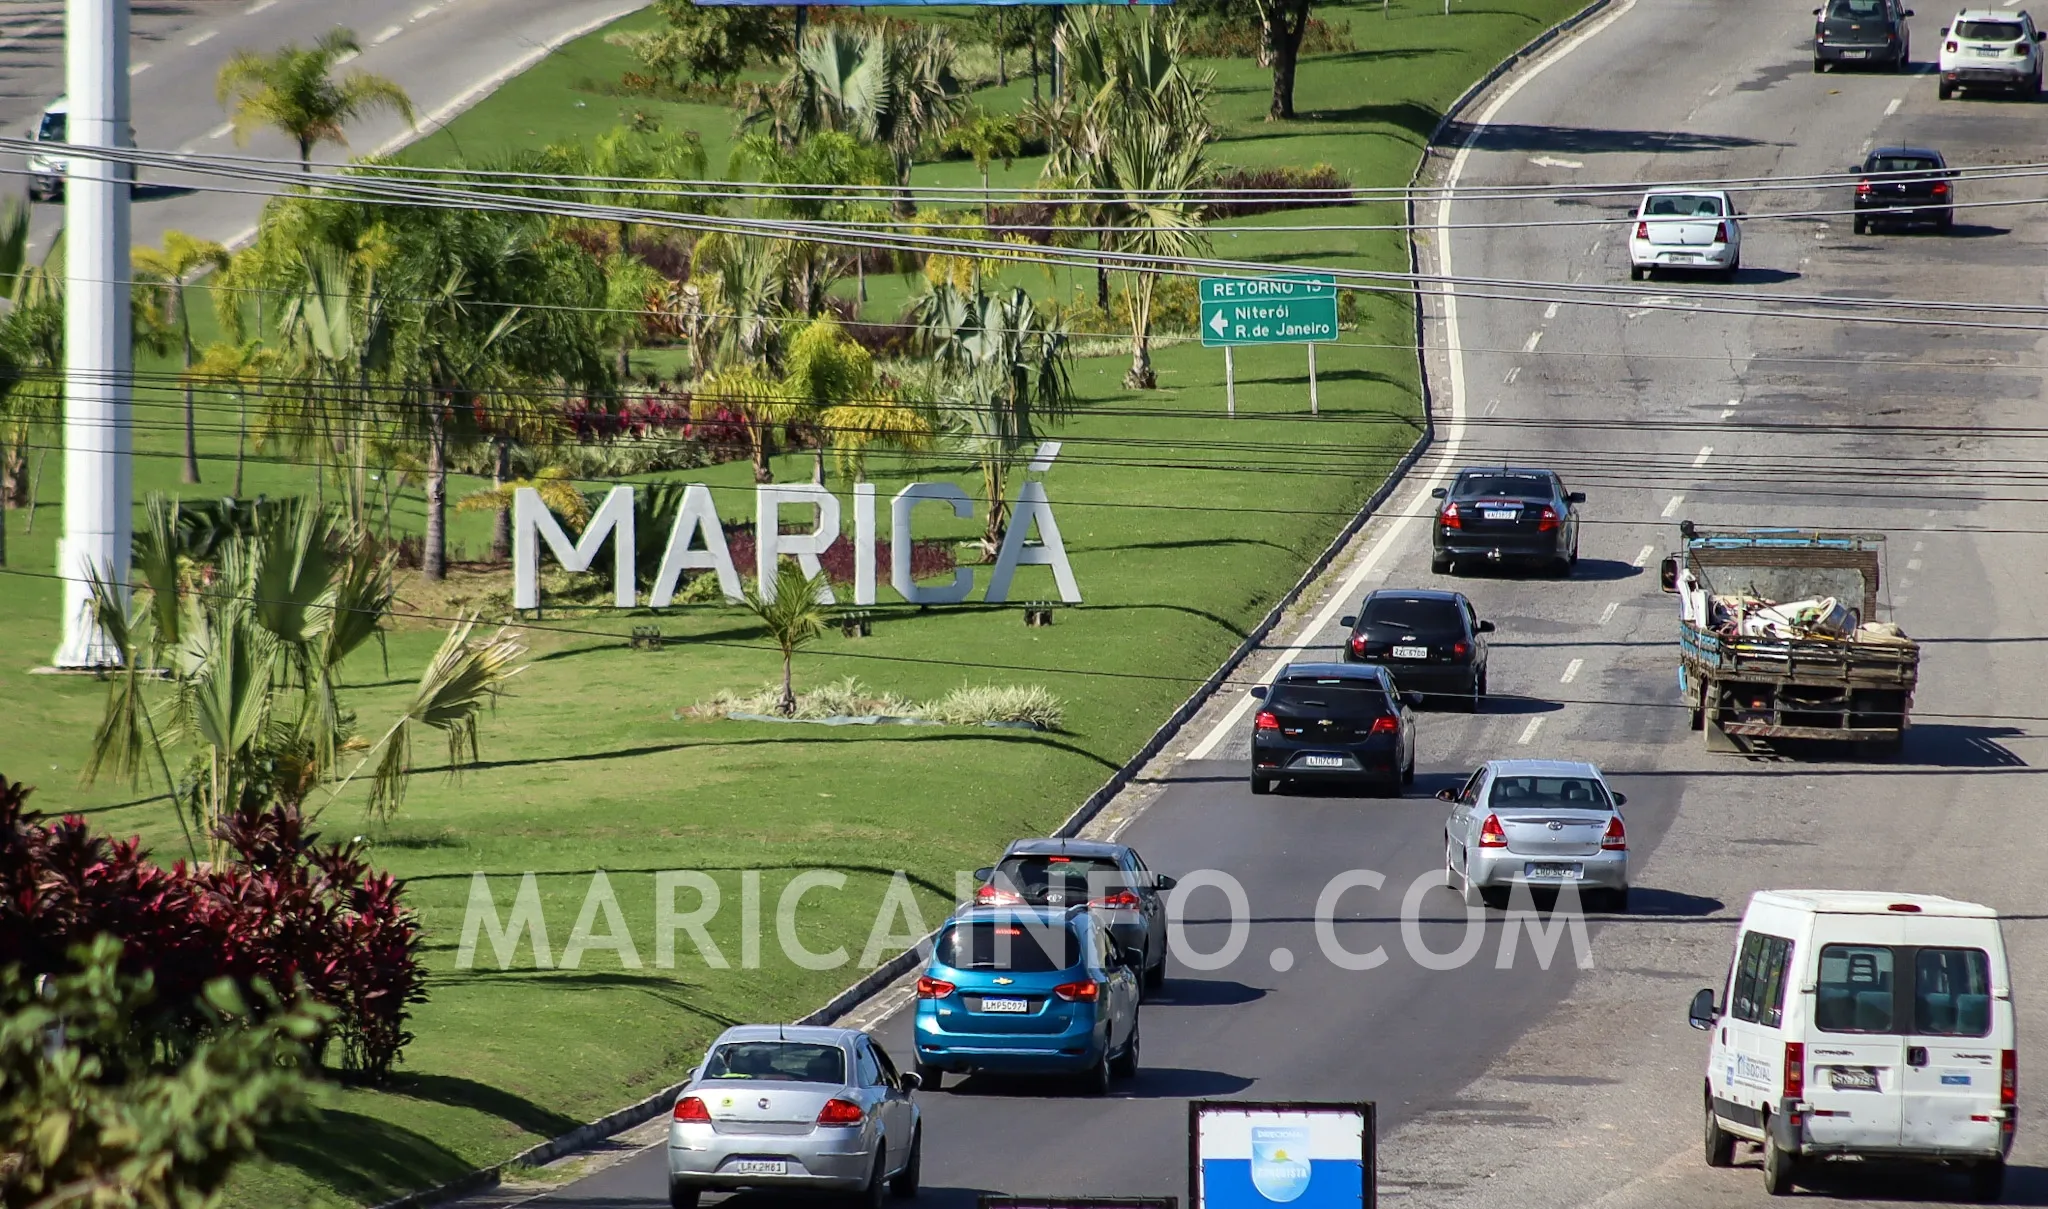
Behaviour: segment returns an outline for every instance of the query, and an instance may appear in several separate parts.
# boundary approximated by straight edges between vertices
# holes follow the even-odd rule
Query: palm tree
[[[373,385],[392,368],[395,341],[394,306],[388,290],[369,259],[320,242],[301,250],[297,289],[288,297],[277,324],[301,390],[268,397],[267,429],[284,433],[299,447],[312,449],[321,468],[315,498],[324,498],[325,467],[330,456],[354,461],[354,474],[346,477],[352,517],[363,524],[367,507],[367,453],[380,395]]]
[[[1164,258],[1188,255],[1205,244],[1200,201],[1188,201],[1188,194],[1201,185],[1206,175],[1202,143],[1182,138],[1177,131],[1158,123],[1130,123],[1116,126],[1109,154],[1099,165],[1095,179],[1114,191],[1103,208],[1108,225],[1116,228],[1116,248],[1134,259],[1126,264],[1149,264]],[[1128,296],[1132,329],[1132,361],[1123,383],[1133,389],[1156,389],[1157,381],[1150,357],[1150,329],[1157,274],[1148,268],[1125,269],[1132,281]]]
[[[171,322],[176,323],[182,351],[182,369],[189,378],[195,355],[186,289],[191,277],[206,270],[223,271],[230,265],[230,255],[223,245],[176,230],[165,231],[162,248],[137,247],[131,255],[136,273],[160,280],[167,299]],[[184,436],[182,481],[191,485],[201,482],[196,448],[193,386],[187,379],[183,392],[183,414]]]
[[[743,605],[761,621],[782,653],[783,677],[779,710],[785,717],[795,715],[796,700],[793,688],[793,653],[823,634],[827,617],[823,598],[828,586],[826,573],[806,577],[795,561],[783,560],[765,594],[751,580],[743,585]]]
[[[785,394],[794,401],[804,419],[821,428],[819,443],[814,452],[814,482],[823,483],[826,446],[834,440],[825,418],[832,409],[848,406],[870,394],[875,388],[873,358],[866,349],[850,340],[835,321],[827,319],[807,324],[791,341],[785,356]]]
[[[6,308],[0,311],[0,508],[17,509],[32,504],[28,454],[34,432],[54,426],[61,419],[64,355],[64,293],[60,235],[39,265],[28,259],[29,207],[10,201],[0,211],[0,279],[5,281]],[[4,540],[0,540],[0,566],[5,562]]]
[[[277,355],[255,340],[241,342],[219,341],[210,344],[181,377],[188,395],[195,386],[224,390],[233,396],[237,405],[238,423],[235,468],[231,496],[239,500],[243,494],[243,476],[248,424],[248,398],[251,392],[261,393],[268,374],[276,364]]]
[[[834,26],[806,35],[791,74],[778,89],[796,101],[795,133],[801,135],[823,130],[847,131],[888,149],[899,194],[898,211],[908,214],[915,208],[907,192],[915,154],[926,139],[947,129],[963,102],[954,66],[958,48],[944,31],[924,26],[906,29],[889,24],[859,31]]]
[[[1006,169],[1012,166],[1015,157],[1022,154],[1022,143],[1015,118],[1007,115],[997,116],[978,110],[969,118],[958,123],[948,135],[948,145],[971,155],[981,179],[983,220],[985,225],[992,225],[992,205],[988,194],[991,161],[1001,158]]]
[[[393,80],[358,70],[336,80],[332,69],[361,50],[353,31],[337,27],[323,34],[310,49],[291,43],[268,55],[246,49],[238,50],[221,68],[216,81],[217,101],[229,109],[238,147],[245,145],[250,134],[265,127],[280,130],[296,142],[303,171],[310,173],[312,151],[322,143],[347,144],[344,126],[354,119],[376,110],[395,110],[410,126],[417,122],[409,95]]]
[[[782,311],[782,263],[788,254],[786,244],[763,237],[717,233],[700,239],[693,264],[706,312],[701,339],[713,351],[702,359],[714,367],[706,385],[715,383],[715,396],[702,390],[693,395],[692,406],[697,418],[707,418],[725,405],[742,416],[749,430],[755,482],[772,482],[773,418],[784,404],[770,366],[774,354],[778,312]]]
[[[893,163],[887,152],[842,131],[828,130],[812,134],[792,148],[761,134],[748,135],[736,144],[729,160],[728,177],[735,181],[754,181],[789,187],[787,194],[777,190],[759,208],[763,216],[785,216],[804,221],[839,221],[863,217],[873,206],[862,186],[894,184]],[[786,245],[780,265],[789,283],[789,310],[814,318],[821,311],[834,276],[844,269],[835,245],[817,241],[796,241]],[[861,247],[854,243],[845,247],[860,278],[860,295],[865,297],[865,278]]]

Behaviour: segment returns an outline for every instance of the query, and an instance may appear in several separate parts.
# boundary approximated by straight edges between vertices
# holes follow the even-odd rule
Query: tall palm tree
[[[795,134],[802,135],[822,130],[846,131],[888,149],[900,192],[898,210],[906,215],[915,209],[907,191],[915,155],[926,139],[946,130],[963,103],[962,89],[954,69],[958,49],[948,34],[936,28],[884,25],[858,31],[835,26],[807,34],[782,93],[797,98]]]
[[[1022,152],[1021,137],[1014,117],[993,115],[978,110],[956,124],[948,136],[949,145],[968,154],[973,160],[980,175],[984,225],[992,225],[992,204],[988,193],[991,162],[999,157],[1008,169]]]
[[[337,27],[321,35],[310,49],[291,43],[268,55],[248,49],[237,50],[220,70],[216,80],[216,98],[230,113],[238,146],[245,145],[250,134],[265,127],[280,130],[296,142],[303,171],[310,173],[312,152],[321,143],[347,144],[346,124],[377,109],[396,111],[410,125],[416,122],[412,101],[402,87],[388,78],[358,70],[336,79],[333,68],[362,50],[353,31]]]
[[[1103,215],[1115,230],[1116,248],[1145,265],[1163,258],[1188,255],[1205,244],[1201,202],[1189,200],[1189,193],[1202,185],[1207,171],[1201,142],[1181,138],[1178,132],[1161,124],[1132,122],[1116,126],[1108,157],[1098,165],[1094,180],[1111,190]],[[1157,381],[1150,357],[1152,307],[1158,273],[1141,268],[1125,270],[1131,281],[1128,295],[1132,332],[1132,361],[1123,383],[1133,389],[1156,389]]]
[[[704,360],[712,365],[716,389],[693,394],[692,412],[705,419],[725,405],[741,416],[749,431],[755,481],[762,484],[773,480],[768,460],[773,451],[774,416],[783,403],[771,369],[783,292],[781,266],[788,253],[784,243],[761,237],[715,233],[699,240],[693,265],[707,313],[700,338],[713,349]]]
[[[322,469],[315,496],[324,490],[326,460],[332,455],[354,471],[345,478],[352,517],[363,524],[367,507],[367,456],[376,405],[383,397],[374,385],[391,370],[395,343],[394,304],[385,283],[368,258],[318,242],[302,251],[298,287],[282,309],[277,326],[301,390],[268,397],[267,429],[283,433],[301,449],[312,448]]]
[[[762,134],[747,135],[736,144],[729,159],[728,177],[735,181],[757,181],[789,188],[775,191],[757,207],[762,216],[794,218],[805,221],[841,221],[863,217],[873,208],[870,198],[859,186],[894,184],[893,162],[887,152],[843,131],[829,130],[811,134],[794,147],[787,147]],[[831,284],[849,259],[860,276],[863,297],[865,284],[861,247],[815,241],[795,241],[785,247],[780,265],[787,280],[790,310],[814,318],[822,308]]]
[[[222,271],[230,265],[230,255],[223,245],[173,229],[165,231],[162,248],[136,247],[131,256],[136,273],[158,279],[166,296],[171,321],[176,325],[182,352],[182,370],[188,378],[183,389],[183,450],[182,481],[191,485],[201,482],[196,448],[193,386],[189,380],[195,353],[186,291],[192,277],[207,270]]]

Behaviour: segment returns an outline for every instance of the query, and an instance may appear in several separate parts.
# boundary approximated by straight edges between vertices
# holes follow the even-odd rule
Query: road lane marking
[[[1719,419],[1725,421],[1736,414],[1736,410],[1732,408],[1728,408],[1723,410],[1720,414]]]
[[[1597,623],[1603,626],[1613,618],[1618,609],[1619,602],[1609,602],[1604,608]]]
[[[218,139],[224,137],[233,131],[233,122],[225,122],[207,132],[205,138],[210,139]]]
[[[154,65],[149,62],[138,63],[131,65],[128,70],[128,75],[132,78],[141,74],[149,70]]]
[[[1895,97],[1888,104],[1884,112],[1884,116],[1890,116],[1896,114],[1902,104],[1903,97]]]
[[[1499,406],[1500,400],[1496,398],[1490,401],[1485,409],[1484,414],[1487,416],[1492,416],[1496,414]]]
[[[1892,598],[1892,604],[1896,607],[1903,606],[1907,603],[1908,597],[1904,595],[1897,595]]]
[[[1584,167],[1582,161],[1568,160],[1547,156],[1539,156],[1528,161],[1533,165],[1541,167],[1552,167],[1576,170]]]
[[[1645,567],[1657,548],[1652,545],[1645,545],[1639,552],[1633,561],[1632,565],[1637,568]]]
[[[244,11],[249,14],[254,14],[259,13],[273,6],[278,0],[257,0]]]
[[[1665,518],[1669,518],[1676,514],[1683,503],[1685,497],[1681,494],[1672,497],[1662,511],[1660,515]]]
[[[1917,571],[1923,568],[1923,560],[1916,558],[1909,560],[1906,566],[1907,571]]]
[[[209,29],[199,33],[187,40],[186,45],[190,47],[196,47],[214,38],[218,33],[218,29]]]
[[[1523,349],[1523,353],[1533,353],[1536,349],[1540,342],[1543,334],[1541,330],[1532,332],[1525,342]]]
[[[334,59],[334,64],[338,66],[346,64],[359,57],[360,52],[351,50],[343,52]]]
[[[1924,547],[1924,541],[1916,541],[1912,548],[1915,553],[1921,551]]]
[[[1600,241],[1596,239],[1593,243],[1589,244],[1586,255],[1591,256],[1598,252],[1600,245]]]
[[[1394,546],[1433,489],[1444,483],[1457,459],[1466,431],[1464,408],[1465,384],[1456,291],[1451,289],[1442,294],[1445,346],[1448,350],[1450,417],[1444,450],[1429,478],[1419,486],[1411,506],[1397,511],[1389,525],[1323,609],[1302,632],[1295,645],[1274,663],[1259,683],[1265,683],[1319,635],[1346,605],[1349,597]],[[1446,280],[1456,280],[1451,263],[1451,213],[1455,188],[1475,143],[1505,105],[1531,81],[1634,8],[1638,0],[1622,0],[1612,10],[1554,48],[1509,82],[1474,119],[1447,172],[1446,189],[1438,208],[1436,223],[1439,273]],[[1245,692],[1187,757],[1192,760],[1205,758],[1239,723],[1255,699]],[[534,56],[535,60],[552,51],[550,47]],[[607,22],[592,21],[590,29]]]
[[[371,39],[371,46],[380,45],[399,35],[403,32],[403,26],[393,25],[382,30]]]
[[[421,20],[437,11],[442,6],[439,4],[428,4],[415,11],[410,18],[411,22]]]
[[[1559,302],[1553,302],[1548,305],[1543,313],[1543,318],[1547,321],[1555,318],[1559,310]]]
[[[1574,658],[1568,664],[1561,677],[1560,683],[1569,684],[1574,681],[1584,662],[1582,658]]]
[[[0,39],[0,48],[4,48],[31,37],[59,23],[60,19],[53,17],[14,29],[5,37]]]
[[[1704,466],[1712,456],[1713,447],[1709,445],[1703,447],[1695,457],[1692,464],[1696,468]]]
[[[1517,379],[1521,370],[1521,366],[1516,366],[1511,368],[1504,377],[1503,382],[1504,385],[1512,385]]]
[[[1531,744],[1545,719],[1539,715],[1531,720],[1521,733],[1517,741],[1519,745],[1526,745]]]

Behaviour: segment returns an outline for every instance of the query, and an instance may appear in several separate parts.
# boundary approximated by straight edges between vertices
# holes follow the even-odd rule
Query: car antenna
[[[786,1036],[784,1032],[784,1026],[778,1022],[778,1041],[786,1041]]]

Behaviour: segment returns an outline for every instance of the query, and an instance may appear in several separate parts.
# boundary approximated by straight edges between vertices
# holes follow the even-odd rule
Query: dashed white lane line
[[[1888,104],[1884,112],[1884,116],[1890,116],[1896,114],[1902,105],[1903,97],[1894,97]]]
[[[1512,385],[1518,379],[1521,368],[1519,365],[1511,368],[1504,377],[1503,382],[1504,385]]]
[[[421,20],[437,11],[442,6],[439,4],[429,4],[417,10],[411,15],[410,20],[415,21]]]
[[[209,139],[218,139],[226,136],[233,131],[233,122],[225,122],[208,131],[205,137]]]
[[[1588,246],[1586,255],[1591,256],[1597,254],[1600,247],[1600,241],[1596,240]]]
[[[1568,664],[1561,677],[1560,683],[1565,684],[1572,683],[1583,666],[1584,661],[1580,658],[1574,658]]]
[[[337,66],[346,64],[359,57],[360,52],[354,51],[346,51],[335,58],[334,63]]]
[[[1535,351],[1542,338],[1543,332],[1540,330],[1532,332],[1525,342],[1523,349],[1523,353],[1531,353]]]
[[[132,78],[149,70],[154,65],[149,62],[141,62],[143,63],[132,64],[128,70],[128,75]]]
[[[1604,608],[1597,624],[1604,625],[1612,619],[1618,610],[1619,602],[1609,602]]]
[[[392,25],[378,32],[371,40],[371,45],[376,46],[388,41],[403,32],[403,27],[398,25]]]
[[[1517,741],[1521,745],[1527,745],[1531,743],[1540,729],[1544,719],[1541,715],[1532,719],[1521,733]]]
[[[1692,465],[1696,468],[1704,466],[1712,456],[1713,446],[1703,446],[1694,459]]]
[[[1662,510],[1660,515],[1665,518],[1669,518],[1675,515],[1682,505],[1685,497],[1681,494],[1673,496]]]
[[[1906,567],[1907,571],[1917,571],[1923,568],[1923,560],[1916,558],[1908,560]]]
[[[1555,318],[1559,311],[1560,303],[1553,302],[1548,305],[1543,313],[1543,318],[1547,321]]]
[[[189,47],[196,47],[214,38],[218,33],[218,29],[209,29],[201,32],[188,39],[185,44]]]
[[[1656,551],[1655,545],[1645,545],[1639,552],[1633,561],[1632,565],[1637,568],[1643,568]]]
[[[1485,416],[1492,416],[1496,414],[1499,408],[1500,400],[1497,398],[1489,401],[1484,411]]]
[[[244,12],[251,14],[259,13],[273,6],[278,0],[256,0],[256,2],[250,5]]]
[[[1924,541],[1916,541],[1911,549],[1916,553],[1924,549]]]

